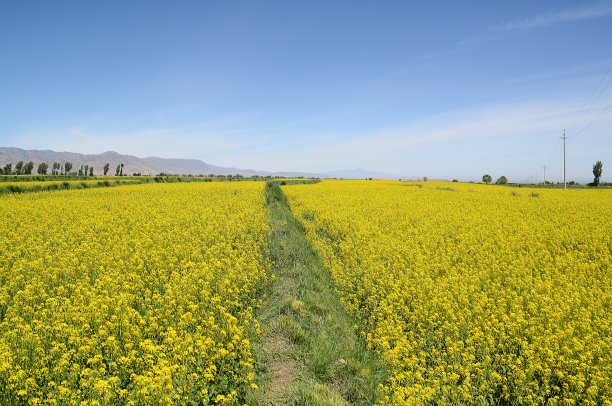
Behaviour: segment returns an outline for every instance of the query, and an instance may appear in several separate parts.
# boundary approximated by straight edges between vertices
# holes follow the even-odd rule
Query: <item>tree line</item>
[[[90,176],[94,176],[94,167],[86,164],[81,166],[77,171],[72,172],[73,166],[72,162],[59,163],[61,162],[54,162],[51,167],[51,171],[49,174],[49,166],[46,162],[42,162],[37,165],[36,173],[40,175],[67,175]],[[5,164],[4,167],[0,167],[0,175],[32,175],[35,164],[31,161],[28,162],[20,161],[15,164],[14,168],[12,163]],[[115,176],[123,176],[123,170],[124,164],[120,163],[116,168]],[[110,164],[106,163],[103,167],[103,175],[106,176],[110,169]]]
[[[593,171],[594,181],[588,184],[588,186],[599,186],[602,173],[603,166],[602,162],[598,160],[593,166],[592,173]],[[485,174],[482,178],[482,182],[488,184],[492,183],[492,178],[489,174]],[[497,179],[496,184],[508,184],[508,179],[504,176],[502,176]],[[576,182],[570,180],[569,184],[572,185],[576,184]],[[545,181],[545,184],[549,184],[551,182]]]

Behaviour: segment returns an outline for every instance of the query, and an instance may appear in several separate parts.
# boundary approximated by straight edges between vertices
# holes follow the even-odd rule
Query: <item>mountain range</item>
[[[360,168],[322,173],[282,172],[273,172],[258,170],[216,166],[196,159],[172,159],[156,157],[141,158],[133,155],[123,155],[113,151],[109,151],[99,154],[84,154],[69,152],[58,152],[50,150],[27,150],[11,147],[0,147],[0,168],[9,163],[13,163],[13,168],[18,161],[33,162],[35,166],[43,161],[51,166],[55,162],[63,163],[68,162],[73,163],[73,171],[78,169],[81,165],[94,166],[94,174],[101,175],[105,164],[109,163],[110,167],[109,174],[114,174],[117,166],[123,162],[123,173],[130,175],[134,173],[139,173],[145,175],[156,175],[161,173],[187,175],[241,175],[246,177],[255,176],[309,177],[326,178],[362,179],[366,178],[381,179],[398,179],[395,175],[379,172],[372,172]]]

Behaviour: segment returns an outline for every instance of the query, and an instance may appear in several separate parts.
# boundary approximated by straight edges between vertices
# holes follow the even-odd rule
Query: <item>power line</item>
[[[590,121],[580,130],[573,135],[574,138],[581,134],[582,133],[591,126],[592,123],[608,114],[611,111],[612,107],[612,103],[610,103],[596,116]]]
[[[592,95],[585,102],[579,113],[574,119],[566,128],[571,128],[591,109],[594,104],[604,93],[612,82],[612,77],[607,80],[608,76],[612,70],[612,63],[610,65],[594,89]],[[562,139],[563,142],[563,176],[564,188],[566,188],[566,140],[571,137],[567,137],[565,130],[563,130],[563,136],[558,139],[557,143],[552,153],[545,162],[543,167],[544,171],[544,184],[546,184],[546,180],[545,176],[546,166],[550,164],[552,159],[556,157]],[[574,138],[585,131],[597,120],[605,116],[612,111],[612,103],[610,103],[598,114],[591,119],[587,124],[574,134],[571,138]]]
[[[578,116],[576,116],[574,120],[565,128],[573,129],[573,126],[577,123],[599,98],[608,87],[612,81],[612,77],[608,80],[603,88],[597,94],[597,91],[604,82],[608,75],[612,70],[612,64],[611,64],[604,75],[603,75],[598,84],[595,88],[591,97],[585,103]]]

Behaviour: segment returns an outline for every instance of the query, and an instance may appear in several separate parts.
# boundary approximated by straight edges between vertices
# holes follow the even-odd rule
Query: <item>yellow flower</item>
[[[436,182],[356,181],[329,181],[311,185],[283,185],[294,215],[302,221],[308,235],[339,288],[340,299],[359,322],[358,329],[370,348],[380,353],[393,372],[389,382],[380,389],[388,404],[469,404],[493,397],[536,404],[571,402],[553,397],[562,392],[578,404],[593,404],[612,397],[612,351],[609,328],[612,318],[608,308],[612,297],[612,232],[612,190],[562,190],[521,188],[520,192],[507,187]],[[587,388],[587,382],[602,384]]]
[[[5,316],[0,324],[0,382],[11,382],[12,388],[0,388],[0,398],[7,399],[18,394],[20,403],[33,403],[45,393],[44,402],[61,404],[130,403],[144,404],[209,403],[208,387],[229,397],[237,387],[244,394],[253,382],[251,355],[249,326],[254,325],[255,289],[267,276],[264,249],[269,231],[262,182],[199,182],[184,184],[155,184],[0,196],[4,214],[0,218],[0,308]],[[220,353],[224,353],[224,360],[215,366]]]

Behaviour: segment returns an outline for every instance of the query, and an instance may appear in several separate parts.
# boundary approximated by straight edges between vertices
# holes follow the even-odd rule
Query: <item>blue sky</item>
[[[0,2],[0,142],[2,146],[94,153],[110,150],[140,156],[196,158],[218,165],[267,170],[285,170],[318,172],[359,167],[404,176],[479,180],[484,173],[516,180],[531,180],[542,176],[542,166],[547,165],[547,179],[562,180],[562,150],[559,139],[564,128],[568,131],[568,178],[582,182],[592,179],[591,168],[596,159],[604,162],[603,180],[612,181],[612,1],[417,2],[288,1],[172,2],[82,2]]]

